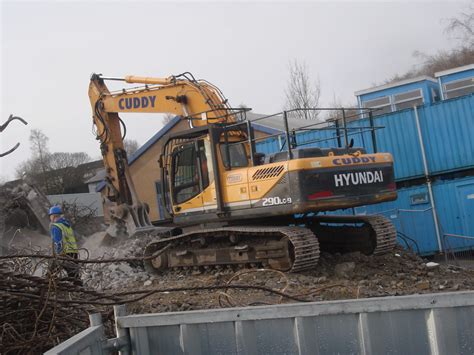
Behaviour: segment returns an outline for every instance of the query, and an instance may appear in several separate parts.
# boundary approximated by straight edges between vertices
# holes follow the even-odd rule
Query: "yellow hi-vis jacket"
[[[74,253],[78,253],[78,248],[76,239],[72,227],[66,225],[62,223],[53,223],[52,225],[60,229],[62,234],[62,254]]]

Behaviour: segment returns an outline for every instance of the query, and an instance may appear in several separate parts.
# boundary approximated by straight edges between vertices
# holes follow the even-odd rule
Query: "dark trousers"
[[[67,253],[64,255],[72,260],[62,261],[62,266],[66,272],[69,278],[75,279],[75,283],[81,284],[82,286],[82,282],[80,278],[80,268],[79,263],[78,263],[74,261],[78,259],[78,253]]]

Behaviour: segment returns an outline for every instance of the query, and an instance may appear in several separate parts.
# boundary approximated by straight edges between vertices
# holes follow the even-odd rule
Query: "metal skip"
[[[86,349],[93,355],[109,354],[119,350],[124,354],[173,354],[323,354],[333,353],[384,354],[389,353],[412,354],[474,354],[474,325],[472,321],[474,314],[474,291],[444,293],[387,297],[265,306],[155,314],[126,315],[123,307],[115,308],[116,338],[105,340],[101,329],[97,330],[98,324],[94,323],[86,330],[51,350],[46,354],[77,354],[79,349]]]

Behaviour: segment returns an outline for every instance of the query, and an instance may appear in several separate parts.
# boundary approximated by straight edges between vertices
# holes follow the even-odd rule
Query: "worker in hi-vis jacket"
[[[60,263],[61,267],[65,270],[69,278],[71,278],[75,284],[82,285],[82,282],[80,278],[80,269],[78,263],[74,261],[78,259],[78,249],[76,237],[69,221],[64,218],[62,210],[60,206],[54,206],[49,209],[49,214],[51,223],[50,231],[53,244],[53,252],[55,255],[69,257],[71,261],[67,260]]]

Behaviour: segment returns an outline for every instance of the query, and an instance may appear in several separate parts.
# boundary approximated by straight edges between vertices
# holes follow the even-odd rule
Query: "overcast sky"
[[[22,144],[15,153],[0,159],[0,178],[12,179],[17,165],[31,155],[28,140],[30,128],[40,128],[49,138],[50,151],[86,152],[93,158],[100,158],[99,146],[91,130],[92,115],[87,93],[90,74],[95,72],[110,76],[137,75],[163,77],[188,71],[219,86],[233,106],[245,104],[257,113],[272,113],[280,111],[284,103],[284,92],[288,76],[288,62],[294,59],[305,62],[312,77],[321,80],[322,104],[329,105],[335,95],[343,104],[355,104],[354,91],[368,88],[398,73],[405,73],[419,62],[411,54],[416,50],[431,54],[440,49],[449,49],[458,44],[443,32],[448,18],[458,15],[470,3],[466,2],[300,2],[236,2],[232,3],[202,2],[89,2],[41,1],[35,2],[1,1],[1,124],[11,112],[29,121],[27,128],[15,122],[0,135],[0,152],[6,151],[18,141]],[[161,118],[155,115],[129,115],[125,117],[129,136],[142,144],[162,127]]]

